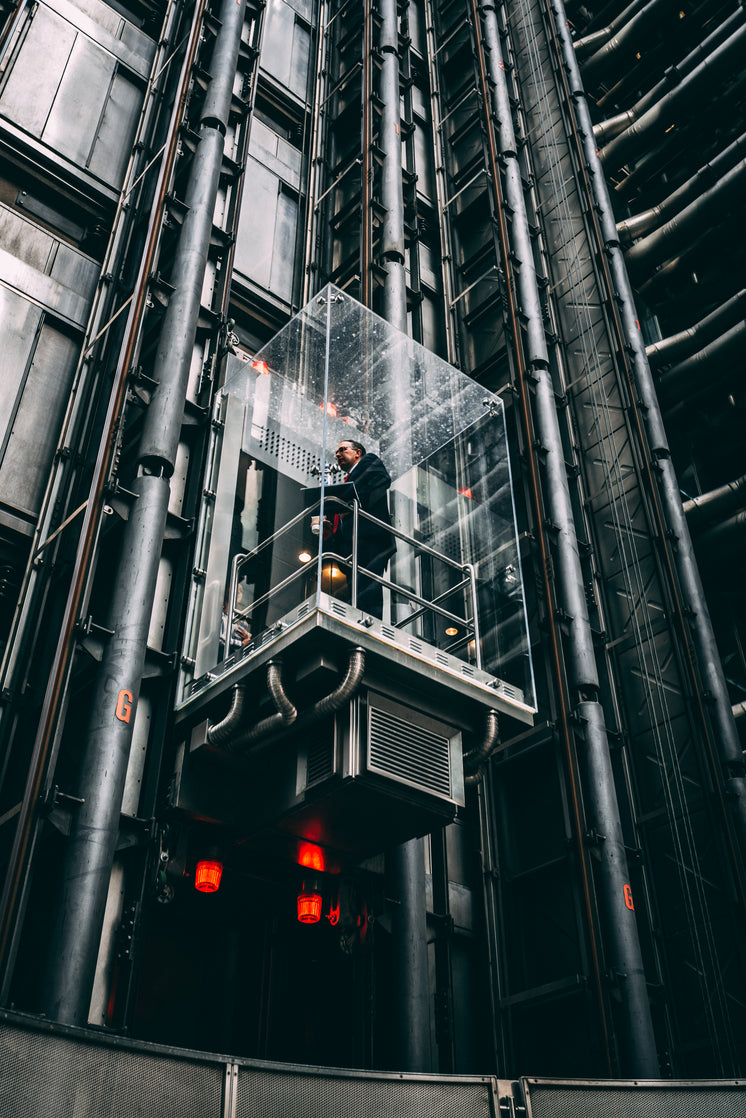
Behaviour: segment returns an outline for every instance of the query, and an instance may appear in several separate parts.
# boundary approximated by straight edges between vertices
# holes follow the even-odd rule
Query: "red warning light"
[[[254,360],[251,364],[254,369],[261,375],[269,375],[270,371],[268,364],[262,360]]]
[[[311,843],[305,842],[300,842],[298,849],[298,864],[305,868],[323,873],[325,866],[323,849]]]
[[[308,891],[304,888],[297,897],[297,917],[299,922],[304,923],[315,923],[320,922],[322,906],[322,898],[319,893]]]
[[[195,888],[199,891],[207,893],[211,893],[215,892],[219,889],[223,868],[220,862],[212,860],[204,860],[197,863],[195,874]]]
[[[471,488],[467,487],[463,488],[459,488],[458,492],[462,495],[470,499],[473,499],[473,494]]]

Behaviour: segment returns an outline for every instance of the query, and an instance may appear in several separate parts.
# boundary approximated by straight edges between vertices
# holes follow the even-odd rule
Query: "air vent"
[[[439,796],[448,798],[452,797],[451,760],[451,742],[456,733],[453,728],[421,717],[401,705],[387,702],[379,708],[370,702],[373,697],[369,695],[367,764],[368,770]]]
[[[409,647],[411,651],[418,654],[422,654],[423,648],[422,643],[414,639],[410,638],[409,643]]]
[[[462,674],[471,678],[474,678],[475,674],[474,670],[470,665],[461,664],[461,672]]]
[[[333,773],[334,763],[334,744],[331,738],[322,739],[309,746],[306,759],[306,787],[326,779]]]
[[[331,612],[342,618],[347,618],[347,610],[344,604],[343,604],[333,599],[331,601]]]

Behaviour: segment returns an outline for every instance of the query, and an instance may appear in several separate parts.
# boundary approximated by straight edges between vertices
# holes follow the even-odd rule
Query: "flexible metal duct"
[[[486,762],[493,752],[498,740],[499,721],[497,712],[493,710],[487,710],[485,717],[485,722],[482,740],[476,747],[465,754],[463,758],[464,770],[464,779],[465,785],[469,786],[479,783],[482,779]]]
[[[746,153],[746,133],[731,144],[715,158],[697,170],[695,174],[678,188],[661,203],[641,213],[617,224],[621,244],[627,248],[636,238],[643,236],[659,226],[681,210],[690,202],[704,193],[711,184],[719,184],[722,176],[727,172],[742,153]]]
[[[746,290],[741,290],[724,304],[692,326],[646,347],[646,353],[651,367],[655,369],[666,363],[688,356],[695,351],[698,343],[707,343],[746,312]]]
[[[684,116],[690,105],[701,101],[706,95],[708,90],[728,74],[733,63],[740,65],[746,45],[746,26],[741,26],[688,74],[679,85],[661,98],[641,115],[632,125],[600,151],[600,158],[607,174],[617,170],[635,150],[648,143],[648,133],[652,131],[664,132],[667,128],[676,123],[677,116]]]
[[[299,711],[288,698],[282,681],[279,663],[271,661],[267,666],[267,685],[276,708],[275,712],[248,729],[241,731],[239,727],[234,725],[235,734],[228,740],[221,729],[222,746],[233,753],[242,752],[261,740],[263,745],[268,743],[275,734],[294,724],[297,728],[304,727],[337,710],[355,694],[362,680],[365,666],[365,652],[357,647],[350,652],[345,674],[336,688],[304,710]],[[208,743],[217,744],[211,737],[224,723],[219,723],[208,729]]]

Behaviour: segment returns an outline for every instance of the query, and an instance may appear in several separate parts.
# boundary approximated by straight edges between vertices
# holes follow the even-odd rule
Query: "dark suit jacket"
[[[349,503],[358,502],[361,508],[386,524],[391,524],[387,493],[391,483],[391,479],[381,459],[373,453],[366,453],[350,473],[349,481],[325,487],[326,496],[339,498]],[[392,534],[360,517],[358,523],[358,559],[361,565],[373,569],[377,565],[381,570],[395,550],[395,540]],[[352,545],[353,519],[351,513],[339,517],[336,529],[325,545],[325,550],[331,550],[343,556],[351,555]],[[326,514],[331,519],[336,511],[331,505]]]

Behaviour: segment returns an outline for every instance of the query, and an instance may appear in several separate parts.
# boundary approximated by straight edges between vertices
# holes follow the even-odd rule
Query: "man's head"
[[[335,456],[338,466],[343,469],[348,473],[357,463],[365,453],[365,447],[358,442],[351,440],[343,440],[338,446],[335,452]]]

